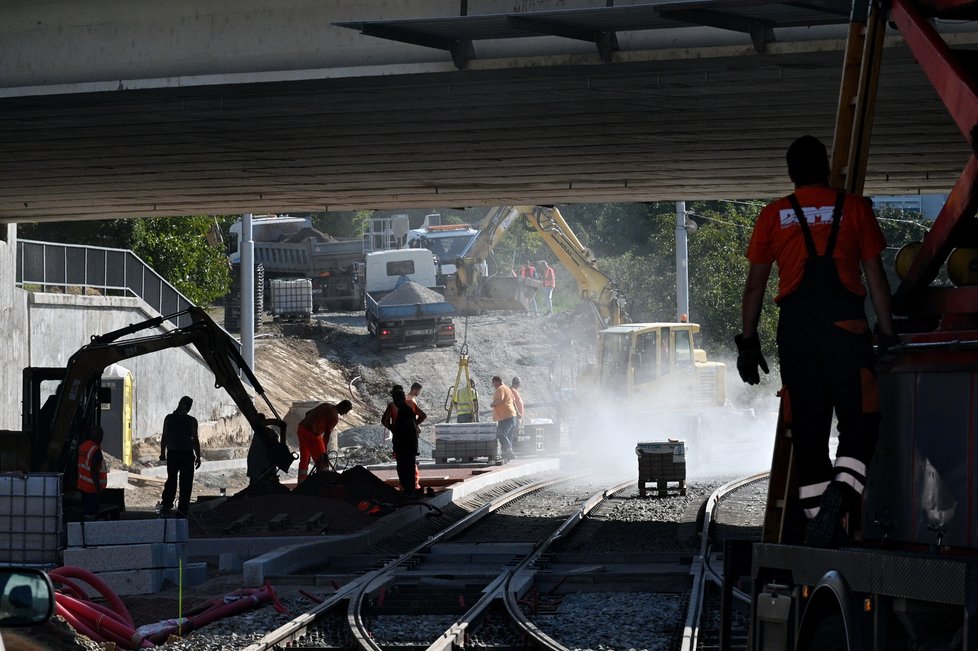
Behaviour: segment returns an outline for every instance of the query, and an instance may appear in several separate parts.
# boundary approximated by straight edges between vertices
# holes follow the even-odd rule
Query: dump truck
[[[274,305],[271,281],[277,279],[290,280],[308,278],[312,285],[312,310],[355,310],[361,307],[363,300],[363,284],[364,245],[362,238],[335,238],[314,229],[309,218],[269,215],[253,217],[252,223],[255,263],[262,265],[266,291],[264,306]],[[241,225],[240,220],[230,227],[230,261],[234,265],[240,261]]]
[[[379,349],[405,345],[419,345],[450,346],[455,343],[454,306],[443,299],[442,289],[435,284],[435,260],[431,251],[424,249],[402,249],[368,253],[365,260],[366,320],[369,334],[377,339]]]

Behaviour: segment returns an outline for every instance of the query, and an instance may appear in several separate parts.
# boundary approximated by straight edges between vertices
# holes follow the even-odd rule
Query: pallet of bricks
[[[675,484],[680,496],[686,494],[686,479],[685,442],[676,440],[637,442],[636,453],[638,458],[639,474],[638,487],[640,497],[646,497],[648,489],[648,484],[654,484],[659,496],[664,497],[668,495],[669,483]]]
[[[466,462],[472,462],[480,458],[486,458],[489,463],[499,458],[499,453],[495,423],[444,423],[435,425],[435,447],[433,453],[434,460],[438,463],[445,463],[450,459]]]

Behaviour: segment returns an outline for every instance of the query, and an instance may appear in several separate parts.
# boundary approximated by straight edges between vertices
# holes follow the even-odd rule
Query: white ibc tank
[[[312,283],[310,279],[299,279],[291,280],[273,279],[271,283],[272,304],[271,308],[273,316],[287,317],[292,316],[306,316],[311,315],[313,310],[312,291]]]

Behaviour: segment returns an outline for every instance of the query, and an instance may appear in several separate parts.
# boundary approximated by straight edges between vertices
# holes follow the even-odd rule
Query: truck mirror
[[[40,570],[29,568],[0,568],[0,583],[3,587],[0,593],[0,627],[32,626],[44,623],[53,615],[55,601],[53,587],[47,575]]]

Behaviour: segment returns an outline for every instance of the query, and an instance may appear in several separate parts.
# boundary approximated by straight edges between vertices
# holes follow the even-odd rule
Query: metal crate
[[[490,462],[500,457],[496,433],[495,423],[466,423],[464,424],[439,424],[435,426],[435,447],[432,456],[437,463],[446,463],[449,459],[453,459],[466,462],[471,462],[478,458],[487,458]]]
[[[649,490],[647,484],[654,484],[659,497],[667,497],[670,483],[674,484],[680,495],[686,495],[686,480],[685,441],[652,441],[638,442],[636,448],[639,475],[638,484],[639,495],[644,498]]]
[[[64,547],[62,475],[56,473],[0,474],[0,564],[57,565],[61,563],[61,553]]]

